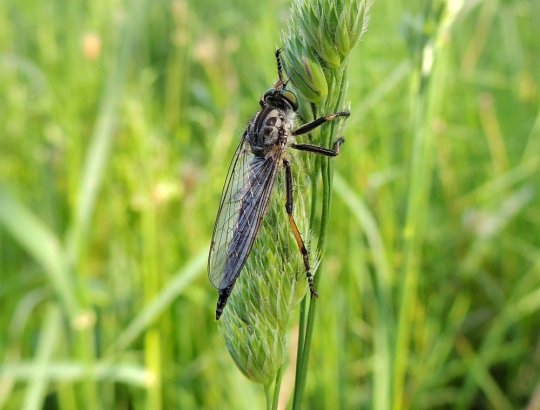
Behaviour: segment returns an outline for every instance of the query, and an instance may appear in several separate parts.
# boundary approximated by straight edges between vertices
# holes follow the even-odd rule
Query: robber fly
[[[216,309],[216,321],[220,317],[241,271],[250,253],[268,205],[278,172],[283,166],[285,174],[286,201],[285,207],[292,231],[302,256],[311,296],[317,296],[313,283],[313,279],[307,250],[293,216],[293,184],[291,168],[287,155],[288,147],[330,157],[337,156],[344,139],[340,137],[334,144],[333,149],[307,144],[295,144],[295,137],[309,132],[327,122],[332,121],[339,117],[348,117],[350,112],[339,112],[318,118],[295,129],[296,112],[298,108],[298,101],[296,95],[288,89],[283,77],[283,71],[279,48],[276,53],[278,80],[263,96],[259,102],[261,108],[252,119],[244,132],[229,169],[224,187],[214,228],[208,262],[208,273],[210,281],[220,291]]]

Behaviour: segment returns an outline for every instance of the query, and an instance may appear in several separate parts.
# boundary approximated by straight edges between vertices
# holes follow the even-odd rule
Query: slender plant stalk
[[[286,70],[292,84],[302,99],[300,114],[305,121],[344,110],[345,93],[347,86],[346,77],[348,55],[367,26],[367,14],[370,3],[365,1],[296,0],[292,8],[290,30],[284,38],[284,56]],[[312,298],[306,313],[307,301],[303,300],[300,312],[300,322],[297,352],[296,375],[293,402],[294,410],[300,407],[306,382],[311,342],[313,335],[316,312],[317,300]],[[319,173],[322,181],[322,196],[319,226],[314,230],[318,238],[317,255],[324,255],[330,210],[333,169],[333,161],[327,158],[319,158],[311,170],[312,192],[312,209],[311,222],[315,220],[316,205],[320,193],[316,186]],[[330,148],[338,136],[339,123],[331,122],[312,134],[313,142]],[[320,283],[322,260],[318,267],[314,281],[316,290]]]
[[[306,326],[300,328],[299,337],[297,367],[297,377],[296,381],[293,408],[297,408],[300,404],[303,391],[305,387],[311,342],[314,328],[317,299],[310,299],[309,307],[306,321],[305,312],[300,312],[300,323],[306,322]],[[321,220],[318,232],[318,252],[322,255],[326,245],[326,237],[330,211],[332,189],[333,169],[333,162],[327,158],[321,158],[320,165],[320,171],[322,179],[322,203]],[[327,136],[326,146],[331,146],[330,142],[334,139],[336,131],[335,124],[331,124],[331,129]],[[318,290],[321,274],[322,259],[318,267],[319,274],[315,276],[314,283]],[[318,195],[317,190],[312,190],[312,201],[315,201]],[[343,97],[343,82],[341,82],[339,96]],[[338,104],[341,104],[342,98],[338,98]],[[345,79],[344,71],[340,76]],[[338,109],[334,109],[332,112],[338,111]]]
[[[404,408],[404,394],[407,364],[407,354],[411,336],[411,325],[414,321],[414,308],[417,302],[417,292],[422,254],[422,242],[424,237],[425,219],[417,216],[426,214],[428,210],[428,200],[432,177],[433,157],[430,153],[432,151],[433,137],[430,127],[435,103],[433,95],[438,91],[432,86],[437,56],[440,47],[444,40],[447,31],[455,20],[461,6],[458,1],[453,1],[450,8],[443,0],[430,3],[424,10],[423,20],[423,30],[409,32],[409,41],[415,62],[416,74],[411,97],[412,124],[414,136],[410,173],[410,187],[407,200],[407,212],[404,230],[404,265],[401,286],[401,295],[394,357],[393,376],[393,398],[392,409],[397,410]],[[424,29],[431,26],[431,30]]]
[[[283,366],[281,366],[278,371],[275,381],[274,386],[274,390],[272,404],[272,410],[276,410],[278,407],[279,402],[279,398],[281,383],[283,372]]]
[[[272,401],[271,384],[265,384],[264,386],[265,398],[266,404],[266,408],[267,410],[271,410],[272,408]]]
[[[304,297],[302,300],[299,313],[299,326],[297,348],[297,354],[302,354],[305,341],[306,331],[306,325],[308,302],[308,298]],[[319,197],[317,188],[318,177],[317,173],[313,173],[310,175],[311,189],[311,199],[310,222],[310,231],[315,233],[316,229],[317,205]],[[322,169],[321,162],[325,159],[322,157],[315,157],[315,170]],[[297,358],[297,365],[295,378],[298,379],[298,372],[300,368],[298,364],[304,360],[299,355]],[[318,287],[318,278],[315,276],[314,281],[315,286]],[[312,106],[313,116],[316,116],[316,108]],[[295,385],[295,389],[299,386]]]

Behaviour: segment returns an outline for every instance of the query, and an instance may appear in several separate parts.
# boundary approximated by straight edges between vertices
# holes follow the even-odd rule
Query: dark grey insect
[[[261,108],[252,119],[244,132],[229,169],[223,191],[215,224],[208,261],[208,275],[211,282],[219,291],[216,313],[216,321],[220,317],[241,271],[250,253],[269,202],[278,171],[283,166],[285,172],[286,198],[285,207],[293,233],[302,256],[311,295],[317,296],[313,283],[308,253],[293,217],[293,185],[291,168],[287,155],[288,147],[330,157],[338,155],[340,146],[345,140],[340,137],[334,144],[333,149],[307,144],[295,144],[295,137],[309,132],[327,122],[332,121],[339,117],[348,117],[350,112],[339,112],[318,118],[295,129],[295,122],[298,103],[296,95],[286,88],[287,84],[284,80],[279,49],[276,53],[278,72],[278,80],[273,87],[266,92],[259,102]]]

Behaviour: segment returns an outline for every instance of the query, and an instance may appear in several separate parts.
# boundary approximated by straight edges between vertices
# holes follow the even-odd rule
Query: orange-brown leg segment
[[[310,291],[311,297],[317,297],[318,293],[315,291],[314,284],[309,261],[309,255],[293,216],[293,189],[292,174],[289,162],[285,159],[283,163],[285,171],[286,193],[286,205],[285,205],[291,227],[300,252],[302,255],[307,278]]]

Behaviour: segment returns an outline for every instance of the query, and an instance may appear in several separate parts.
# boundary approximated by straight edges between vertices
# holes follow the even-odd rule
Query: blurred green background
[[[206,257],[219,197],[233,150],[262,93],[275,81],[274,51],[288,22],[290,1],[254,2],[239,0],[208,1],[63,1],[3,0],[0,11],[0,408],[245,409],[264,408],[263,389],[244,378],[228,355],[213,318],[217,294],[206,277]],[[374,3],[370,26],[350,60],[350,116],[345,127],[347,142],[335,163],[336,181],[305,400],[306,409],[355,408],[517,408],[540,409],[540,109],[540,2],[535,0],[467,1],[446,35],[438,39],[434,70],[424,97],[415,92],[419,75],[418,38],[437,31],[421,18],[427,2],[380,1]],[[285,370],[282,392],[283,405],[290,399],[294,365]],[[290,350],[294,355],[296,323],[291,323]]]

